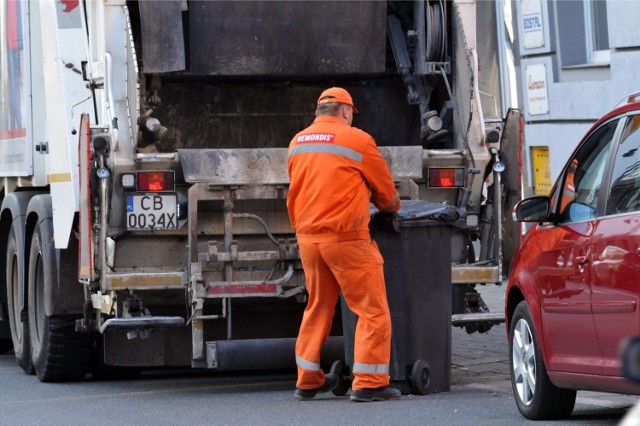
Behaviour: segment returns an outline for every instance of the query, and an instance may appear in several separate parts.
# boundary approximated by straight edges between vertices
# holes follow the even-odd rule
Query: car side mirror
[[[625,340],[621,345],[622,375],[632,382],[640,384],[640,336],[636,336]]]
[[[550,201],[549,197],[543,196],[536,196],[528,198],[522,200],[515,205],[513,212],[513,217],[514,221],[525,222],[543,222],[548,221],[550,214]]]

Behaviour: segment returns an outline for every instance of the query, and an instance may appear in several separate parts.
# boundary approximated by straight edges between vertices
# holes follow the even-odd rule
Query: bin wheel
[[[414,363],[412,368],[411,379],[413,391],[417,394],[423,395],[427,394],[431,383],[431,374],[430,369],[426,361],[420,359]]]
[[[345,363],[341,360],[337,360],[331,365],[330,373],[336,375],[338,378],[338,384],[333,390],[332,388],[332,393],[337,396],[345,396],[349,389],[350,389],[351,381],[348,376],[345,375]]]

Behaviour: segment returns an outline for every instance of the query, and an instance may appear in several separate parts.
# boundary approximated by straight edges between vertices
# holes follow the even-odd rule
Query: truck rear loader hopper
[[[5,335],[0,333],[0,348],[14,347],[20,367],[46,381],[77,379],[96,366],[132,367],[179,366],[219,369],[293,368],[293,345],[307,297],[296,240],[286,212],[288,181],[286,171],[287,147],[291,137],[313,120],[316,96],[326,87],[341,86],[349,90],[362,114],[353,123],[373,135],[390,167],[401,197],[454,205],[458,218],[452,225],[453,324],[477,332],[503,321],[503,314],[489,312],[475,286],[502,283],[502,243],[506,187],[502,166],[521,138],[520,111],[510,110],[505,120],[484,120],[480,101],[475,32],[476,6],[474,1],[355,2],[246,2],[172,1],[154,2],[113,0],[81,2],[71,10],[54,1],[23,2],[31,33],[23,55],[30,55],[31,77],[24,85],[34,112],[29,121],[23,156],[33,159],[31,169],[18,174],[2,169],[3,199],[0,220],[0,246],[7,271],[0,295]],[[338,308],[324,361],[331,362],[342,354],[342,317]]]

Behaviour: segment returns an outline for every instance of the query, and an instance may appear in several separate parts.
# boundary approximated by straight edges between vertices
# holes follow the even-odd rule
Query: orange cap
[[[355,106],[354,106],[352,98],[348,91],[342,88],[335,87],[324,90],[318,99],[317,104],[336,103],[341,103],[346,104],[352,106],[354,114],[358,114],[359,112]]]

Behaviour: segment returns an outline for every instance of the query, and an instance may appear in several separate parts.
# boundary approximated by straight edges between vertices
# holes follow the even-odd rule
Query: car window
[[[569,163],[562,177],[562,184],[559,189],[558,222],[565,223],[595,218],[599,192],[611,144],[618,122],[614,120],[603,125],[590,135],[584,142]]]
[[[640,211],[640,151],[640,115],[635,115],[627,119],[615,157],[611,179],[611,186],[608,192],[609,196],[606,207],[606,214],[616,214],[636,211]]]

